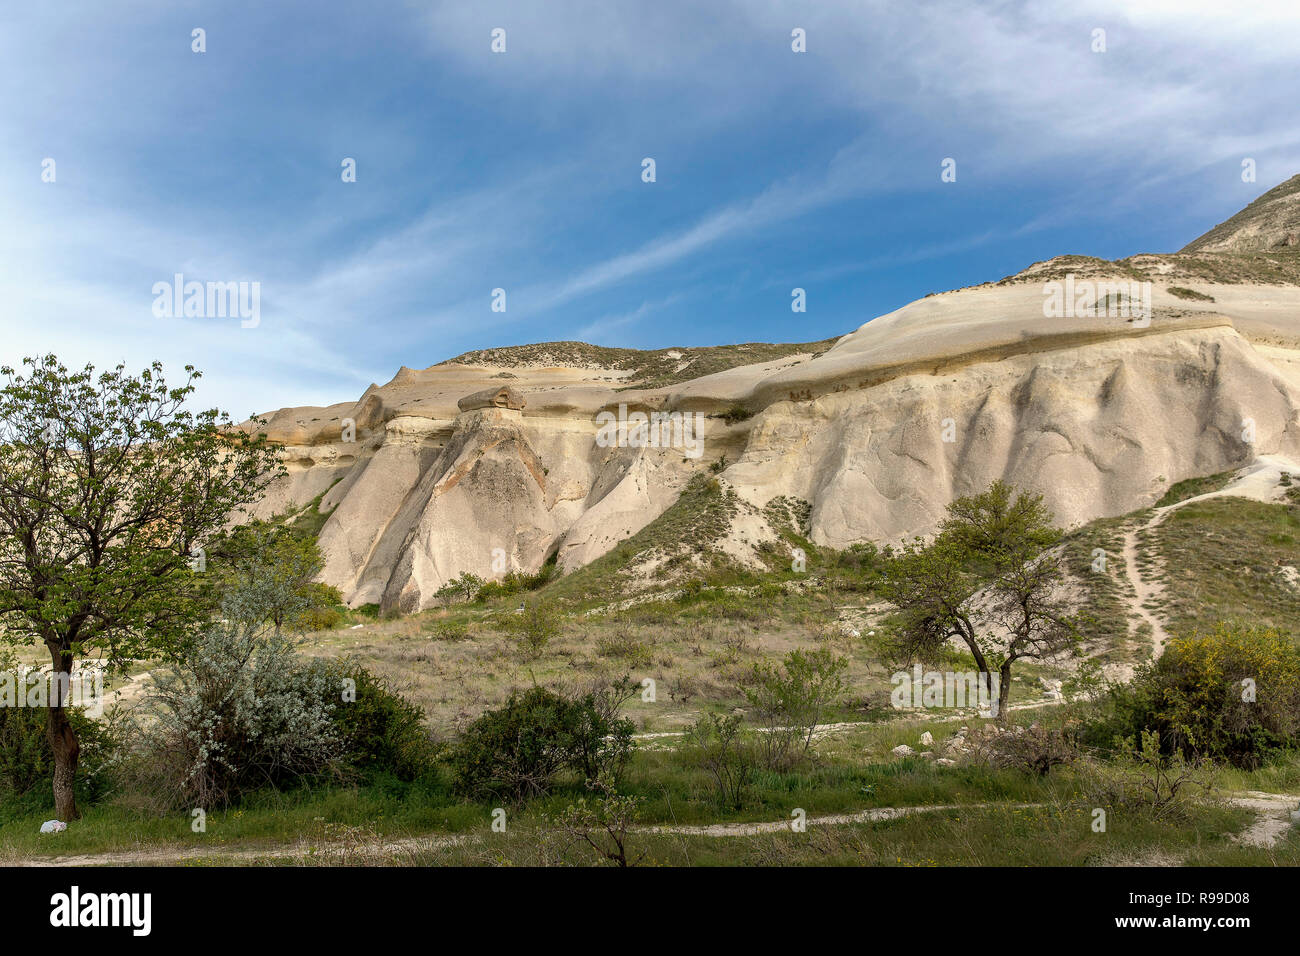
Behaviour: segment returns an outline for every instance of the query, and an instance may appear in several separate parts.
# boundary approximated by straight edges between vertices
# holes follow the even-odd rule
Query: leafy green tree
[[[484,578],[467,571],[448,581],[435,592],[435,596],[446,604],[450,604],[454,599],[459,598],[464,601],[472,601],[486,583]]]
[[[849,661],[838,657],[827,647],[810,650],[795,649],[788,653],[780,667],[767,660],[754,666],[752,685],[744,690],[750,706],[765,725],[759,740],[765,763],[769,769],[784,769],[808,752],[815,729],[822,721],[823,715],[848,688],[844,676]]]
[[[899,610],[899,649],[910,656],[934,654],[950,639],[959,638],[970,651],[986,688],[991,690],[993,673],[999,674],[997,716],[1004,719],[1009,699],[1013,664],[1020,659],[1038,660],[1069,648],[1079,637],[1065,588],[1064,557],[1056,546],[1062,538],[1040,496],[1017,492],[1009,485],[997,479],[986,492],[954,500],[933,541],[919,539],[901,549],[888,566],[882,588],[885,598]]]
[[[286,626],[292,629],[314,612],[340,604],[343,598],[337,589],[314,580],[323,569],[324,561],[315,538],[284,526],[261,521],[254,521],[236,527],[209,548],[211,585],[219,596],[223,617],[238,619],[250,624],[269,623],[278,635]]]
[[[558,636],[562,630],[561,618],[556,610],[550,605],[540,600],[526,605],[517,615],[506,618],[506,626],[515,633],[520,647],[526,655],[532,658],[539,657],[551,640]]]
[[[78,817],[73,790],[80,746],[64,692],[77,659],[94,654],[116,669],[140,657],[166,656],[203,628],[211,617],[211,589],[202,585],[200,545],[256,499],[279,470],[277,455],[262,437],[243,433],[216,409],[192,412],[184,408],[200,373],[188,366],[185,384],[169,388],[158,362],[134,376],[122,366],[96,374],[93,366],[70,372],[53,354],[24,360],[22,372],[0,367],[0,503],[0,639],[11,644],[44,644],[50,656],[56,690],[47,713],[47,732],[54,758],[53,788],[57,818],[67,821]]]

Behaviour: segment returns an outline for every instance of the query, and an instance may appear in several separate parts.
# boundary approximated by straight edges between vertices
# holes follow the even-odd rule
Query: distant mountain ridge
[[[1205,252],[1225,252],[1240,253],[1300,249],[1300,173],[1264,194],[1235,215],[1186,245],[1180,252],[1184,253]]]

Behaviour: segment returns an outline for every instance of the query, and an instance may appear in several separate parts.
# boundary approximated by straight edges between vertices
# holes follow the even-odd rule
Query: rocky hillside
[[[1267,192],[1237,214],[1184,247],[1182,253],[1209,252],[1240,253],[1300,249],[1300,173]]]
[[[439,586],[466,570],[490,579],[510,570],[533,571],[552,558],[568,571],[598,559],[669,509],[695,475],[715,481],[727,497],[729,524],[708,539],[714,554],[744,564],[780,538],[770,503],[799,512],[811,540],[840,548],[861,540],[891,541],[932,530],[948,502],[1000,478],[1043,494],[1064,526],[1152,505],[1175,482],[1238,467],[1266,454],[1300,455],[1300,248],[1285,242],[1300,207],[1298,176],[1176,254],[1136,256],[1117,262],[1074,256],[1049,260],[999,282],[925,297],[830,342],[654,350],[609,349],[571,342],[482,350],[419,371],[406,368],[355,400],[324,408],[280,409],[259,426],[284,447],[289,474],[260,505],[266,515],[316,504],[326,519],[320,534],[327,581],[341,588],[350,602],[406,611],[429,607]],[[524,408],[460,402],[473,393],[504,384],[523,398]]]
[[[749,343],[706,347],[645,350],[596,346],[580,342],[553,342],[478,350],[453,358],[450,362],[464,365],[530,369],[560,367],[627,372],[623,387],[657,387],[686,381],[740,366],[766,362],[792,355],[807,354],[818,355],[832,347],[836,339],[798,344]],[[504,371],[497,374],[498,378],[513,378],[515,373]]]

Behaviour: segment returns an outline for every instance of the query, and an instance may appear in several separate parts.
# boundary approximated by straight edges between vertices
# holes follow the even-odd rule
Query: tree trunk
[[[71,669],[71,655],[65,653],[61,647],[52,646],[50,650],[54,667],[50,705],[47,712],[47,738],[51,746],[54,760],[53,790],[55,802],[55,818],[66,823],[79,818],[74,796],[74,784],[79,755],[79,743],[76,732],[68,718],[63,688],[70,687]]]
[[[998,707],[996,716],[999,722],[1005,722],[1007,716],[1011,687],[1011,662],[1007,661],[1000,669],[1000,679]]]

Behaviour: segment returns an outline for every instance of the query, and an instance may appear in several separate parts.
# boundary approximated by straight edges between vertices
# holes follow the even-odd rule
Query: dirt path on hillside
[[[977,710],[952,715],[938,716],[926,711],[910,710],[901,710],[887,720],[891,722],[900,722],[908,720],[923,721],[927,723],[945,723],[990,718],[981,716]],[[881,726],[885,721],[850,721],[818,725],[811,736],[815,739],[858,728]],[[1061,697],[1027,701],[1008,705],[1007,713],[1057,706],[1069,702],[1069,698]],[[637,733],[632,735],[634,740],[648,740],[683,737],[686,730]],[[777,731],[794,729],[778,727]]]
[[[1163,596],[1163,586],[1158,576],[1163,567],[1157,566],[1150,579],[1143,577],[1138,562],[1138,538],[1140,533],[1149,533],[1163,521],[1168,512],[1161,509],[1139,528],[1125,530],[1123,552],[1126,576],[1134,595],[1129,609],[1137,618],[1130,621],[1130,636],[1135,636],[1141,622],[1146,622],[1151,629],[1152,656],[1157,659],[1163,652],[1169,636],[1162,622],[1151,607]]]
[[[1145,578],[1139,566],[1139,537],[1148,536],[1173,512],[1189,505],[1218,497],[1242,497],[1271,503],[1277,501],[1279,484],[1283,473],[1300,474],[1300,463],[1281,456],[1262,456],[1243,469],[1224,488],[1189,498],[1154,510],[1144,523],[1126,530],[1124,534],[1123,556],[1126,576],[1134,595],[1130,603],[1130,611],[1137,619],[1131,621],[1130,634],[1135,633],[1143,620],[1151,627],[1153,657],[1158,658],[1163,652],[1170,636],[1155,608],[1164,593],[1163,566],[1154,557]]]

